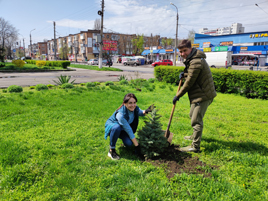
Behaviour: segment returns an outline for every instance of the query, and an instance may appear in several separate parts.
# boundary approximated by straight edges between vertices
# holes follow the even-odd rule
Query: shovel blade
[[[173,137],[173,133],[172,133],[168,130],[166,130],[164,136],[168,139],[166,140],[170,143],[168,144],[171,144]]]

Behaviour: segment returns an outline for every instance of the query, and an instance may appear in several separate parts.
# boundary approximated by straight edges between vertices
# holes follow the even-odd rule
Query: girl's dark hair
[[[116,110],[119,110],[124,104],[125,103],[126,103],[130,100],[128,99],[134,98],[136,101],[137,103],[138,101],[136,97],[133,93],[129,93],[125,95],[123,101],[122,105]]]

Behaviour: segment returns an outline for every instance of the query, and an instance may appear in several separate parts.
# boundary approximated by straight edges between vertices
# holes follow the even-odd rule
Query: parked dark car
[[[170,60],[159,60],[161,61],[157,61],[153,63],[152,64],[153,68],[154,67],[162,65],[160,66],[167,66],[165,65],[172,66],[173,64],[174,63]]]
[[[112,66],[113,64],[114,63],[110,60],[103,60],[102,63],[102,65],[109,66]],[[109,65],[109,64],[110,64],[111,65]]]

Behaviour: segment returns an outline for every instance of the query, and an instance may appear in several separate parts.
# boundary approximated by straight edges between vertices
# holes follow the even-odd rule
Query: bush
[[[36,61],[36,65],[39,67],[42,67],[46,65],[46,61]]]
[[[268,73],[259,71],[239,70],[234,70],[219,68],[221,69],[211,69],[211,70],[215,85],[216,92],[227,93],[236,93],[249,98],[253,98],[268,99]],[[179,74],[183,71],[184,67],[155,67],[155,76],[159,81],[163,81],[169,83],[174,83],[178,84],[179,80]]]
[[[9,90],[7,91],[11,93],[14,92],[16,93],[17,92],[22,92],[23,90],[21,86],[16,85],[13,85],[9,86],[7,90]]]
[[[110,88],[117,91],[121,91],[124,92],[125,90],[119,86],[113,85],[109,85]]]
[[[118,83],[121,85],[128,85],[128,81],[126,80],[122,80]]]
[[[100,85],[100,82],[94,82],[95,85]]]
[[[54,87],[56,85],[48,84],[47,87],[50,88]]]
[[[106,87],[107,86],[113,85],[115,84],[111,81],[106,81],[108,82],[105,82]]]
[[[2,91],[3,93],[7,93],[7,89],[3,89]]]
[[[66,84],[62,84],[61,87],[63,89],[69,89],[74,88],[74,85],[70,83],[64,83]]]
[[[85,83],[80,83],[81,86],[85,86]]]
[[[153,83],[158,80],[155,78],[149,78],[148,81],[149,83]]]
[[[26,63],[31,64],[36,64],[36,61],[34,60],[25,60]]]
[[[39,91],[44,90],[48,90],[48,87],[46,85],[42,84],[37,84],[35,87],[36,90]]]
[[[35,86],[30,86],[30,89],[35,89]]]
[[[22,68],[25,64],[26,63],[22,60],[12,60],[12,63],[16,66]]]
[[[97,85],[95,83],[91,82],[87,82],[86,85],[87,88],[95,87]]]
[[[163,67],[157,66],[159,67],[155,67],[154,70],[155,78],[159,81],[163,81],[167,83],[174,83],[179,84],[179,76],[182,71],[183,73],[184,67],[173,67],[161,66]]]

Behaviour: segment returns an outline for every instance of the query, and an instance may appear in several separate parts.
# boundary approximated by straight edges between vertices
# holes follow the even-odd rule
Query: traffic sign
[[[16,49],[13,49],[14,54],[16,51]]]

